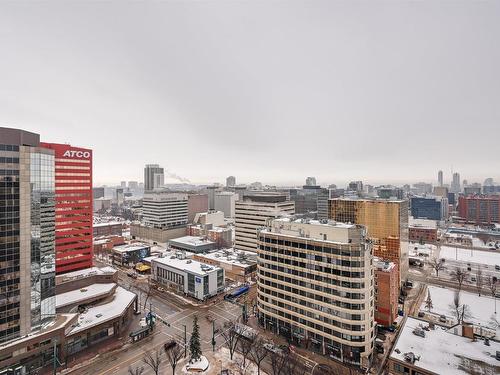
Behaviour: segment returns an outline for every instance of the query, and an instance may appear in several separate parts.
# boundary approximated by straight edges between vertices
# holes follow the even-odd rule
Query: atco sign
[[[67,150],[67,151],[64,152],[63,157],[69,157],[86,158],[86,159],[90,158],[90,152],[86,151]]]

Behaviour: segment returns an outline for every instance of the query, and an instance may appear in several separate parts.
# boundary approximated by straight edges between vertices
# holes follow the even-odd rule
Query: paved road
[[[80,368],[67,372],[73,375],[127,375],[129,366],[144,367],[144,375],[152,373],[144,364],[142,360],[145,351],[158,349],[167,341],[173,339],[182,344],[184,340],[184,333],[186,328],[186,339],[188,343],[192,330],[193,318],[197,316],[200,328],[201,345],[203,351],[211,351],[212,329],[218,329],[215,335],[216,346],[220,347],[223,341],[220,335],[224,328],[224,323],[235,321],[241,316],[241,307],[223,300],[214,302],[209,305],[201,305],[179,297],[171,293],[152,290],[146,305],[146,311],[149,311],[150,305],[154,313],[162,317],[170,326],[157,322],[152,335],[133,345],[128,344],[122,349],[112,353],[103,353]],[[140,296],[141,304],[143,308],[147,290],[149,289],[147,280],[132,279],[123,270],[119,270],[119,284]],[[172,370],[167,371],[169,365],[165,363],[161,368],[165,367],[165,372],[159,373],[170,373]],[[122,334],[123,340],[129,340],[127,332]],[[134,326],[137,322],[131,324],[131,329],[138,328]]]

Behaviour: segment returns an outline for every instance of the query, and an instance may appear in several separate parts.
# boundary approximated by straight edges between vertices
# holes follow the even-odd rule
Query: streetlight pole
[[[184,358],[186,358],[187,354],[187,329],[186,325],[183,325],[184,329]]]
[[[215,321],[216,320],[212,321],[212,346],[213,352],[215,351],[215,347],[216,343],[215,338]]]

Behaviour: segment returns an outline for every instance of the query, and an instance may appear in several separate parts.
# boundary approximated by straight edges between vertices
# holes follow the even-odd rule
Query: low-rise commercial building
[[[225,286],[225,274],[222,268],[214,266],[210,266],[194,260],[176,256],[169,256],[165,257],[151,259],[152,277],[154,281],[178,292],[183,293],[199,300],[204,300],[223,291]]]
[[[210,251],[215,249],[215,243],[202,237],[190,236],[183,236],[185,237],[176,238],[168,241],[168,245],[171,249],[187,251],[193,253],[201,253]]]
[[[438,234],[437,231],[437,226],[436,222],[432,220],[418,219],[414,219],[410,218],[409,223],[409,240],[412,242],[436,243]]]
[[[217,266],[224,269],[226,278],[239,282],[243,282],[243,283],[255,278],[257,269],[257,253],[245,251],[240,251],[229,248],[205,254],[194,254],[193,259],[206,264]]]
[[[395,321],[398,315],[398,307],[399,285],[396,265],[392,262],[383,261],[377,258],[374,259],[375,270],[374,274],[375,280],[375,319],[377,323],[383,326],[391,326]]]
[[[388,370],[391,375],[437,375],[496,374],[500,373],[500,343],[492,340],[485,341],[480,337],[475,336],[471,325],[464,324],[448,328],[441,327],[413,317],[408,317],[398,337],[388,358]]]
[[[126,265],[134,265],[142,261],[146,257],[150,256],[151,246],[145,243],[130,243],[132,244],[123,245],[114,247],[112,251],[112,260],[113,264]]]
[[[233,229],[230,227],[219,227],[209,224],[203,225],[189,225],[187,231],[189,236],[206,237],[210,241],[214,242],[217,249],[227,248],[231,248],[233,243]]]
[[[117,270],[111,267],[93,267],[76,271],[60,275],[57,275],[55,280],[56,286],[56,295],[58,295],[73,290],[84,288],[90,285],[102,283],[102,284],[117,283],[118,281],[118,274]]]
[[[159,243],[167,243],[168,240],[186,235],[186,227],[173,228],[169,229],[164,229],[151,227],[140,224],[135,223],[130,225],[130,234],[133,239],[145,239],[153,241]]]

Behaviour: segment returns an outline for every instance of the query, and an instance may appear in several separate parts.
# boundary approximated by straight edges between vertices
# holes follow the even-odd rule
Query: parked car
[[[500,265],[495,265],[495,270],[500,270]]]
[[[418,313],[418,317],[422,318],[425,317],[425,313],[423,311],[419,311]]]
[[[475,276],[471,276],[471,282],[476,282],[477,280]]]
[[[445,315],[440,315],[439,320],[441,322],[446,323],[447,320]]]

